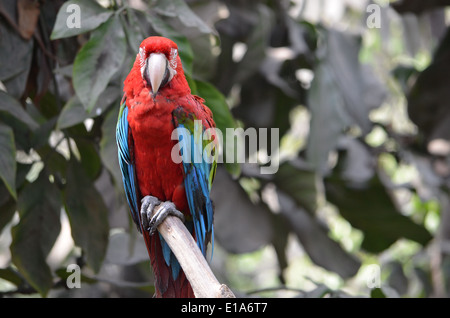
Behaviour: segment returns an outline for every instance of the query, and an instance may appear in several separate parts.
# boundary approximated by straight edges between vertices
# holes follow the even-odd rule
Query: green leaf
[[[28,125],[29,128],[33,130],[39,127],[36,121],[27,113],[19,102],[11,96],[5,92],[0,90],[0,112],[6,112],[8,113],[22,122]]]
[[[69,37],[81,34],[95,29],[110,18],[110,17],[114,12],[106,9],[98,4],[97,1],[87,0],[74,0],[65,2],[61,7],[58,13],[54,27],[51,36],[52,40]]]
[[[124,266],[129,266],[144,262],[148,262],[148,255],[144,240],[136,239],[132,234],[125,232],[117,232],[110,235],[105,261],[108,264],[112,264]]]
[[[401,238],[409,239],[423,245],[427,244],[432,238],[429,232],[421,225],[416,223],[406,216],[401,214],[391,196],[376,174],[369,182],[356,184],[350,183],[342,180],[336,173],[325,180],[326,198],[338,208],[341,215],[354,227],[364,232],[364,239],[361,247],[370,252],[378,253],[386,249],[397,240]]]
[[[386,296],[381,288],[375,288],[371,290],[370,295],[371,298],[387,298],[387,296]]]
[[[6,225],[10,222],[16,211],[16,202],[9,193],[5,186],[1,184],[0,187],[0,212],[1,210],[0,217],[0,233]]]
[[[139,22],[138,16],[142,17],[145,21],[147,15],[140,11],[130,8],[128,8],[126,12],[128,13],[125,16],[121,15],[120,17],[126,36],[130,49],[137,52],[139,47],[141,43],[145,38],[146,35],[141,26]]]
[[[369,118],[369,112],[375,108],[380,107],[386,96],[386,87],[378,80],[370,65],[364,65],[359,62],[359,56],[361,45],[361,38],[352,34],[329,30],[327,33],[327,50],[324,62],[327,66],[329,72],[333,74],[335,84],[339,91],[345,103],[344,105],[345,111],[351,119],[354,124],[358,125],[364,135],[370,132],[373,125]]]
[[[428,67],[418,74],[408,74],[407,78],[406,87],[408,102],[408,116],[419,129],[420,133],[423,137],[420,142],[421,147],[426,147],[429,142],[434,139],[440,139],[449,140],[450,132],[450,118],[448,114],[448,110],[447,103],[450,98],[449,92],[446,88],[450,85],[450,77],[441,75],[450,73],[450,67],[447,61],[450,54],[450,32],[447,32],[441,43],[434,54],[433,61]]]
[[[220,245],[228,251],[232,253],[246,253],[253,252],[270,243],[274,234],[274,228],[271,221],[271,213],[267,206],[261,202],[253,203],[250,199],[248,194],[243,188],[238,181],[234,180],[221,164],[217,167],[216,176],[211,191],[211,198],[215,204],[215,208],[214,223],[217,229],[215,233],[216,238]]]
[[[55,269],[55,274],[60,278],[65,281],[72,275],[72,272],[68,271],[67,272],[67,268],[60,268],[56,270]],[[99,281],[95,278],[87,276],[81,272],[80,275],[80,282],[83,283],[90,284],[94,284],[98,282]]]
[[[225,156],[227,147],[233,146],[232,144],[227,145],[226,134],[226,128],[236,128],[237,126],[235,121],[231,113],[225,98],[221,92],[217,90],[214,86],[208,83],[199,80],[195,80],[195,84],[197,92],[197,94],[205,100],[205,104],[211,109],[216,126],[222,133],[223,137],[223,151]],[[235,177],[239,176],[240,172],[240,165],[236,161],[231,163],[226,163],[226,167],[229,172]],[[224,162],[226,162],[226,158],[224,156]],[[233,147],[237,147],[235,143]]]
[[[118,152],[116,140],[116,129],[119,107],[117,104],[117,108],[113,108],[106,114],[105,119],[102,125],[102,138],[100,142],[100,156],[102,160],[104,166],[106,167],[113,177],[116,188],[121,192],[123,192],[122,176],[120,170],[118,159]],[[123,193],[120,197],[123,197]]]
[[[344,110],[344,101],[335,83],[335,79],[329,71],[326,65],[320,64],[316,70],[314,79],[309,94],[309,102],[311,114],[310,130],[306,152],[306,157],[309,163],[313,165],[318,172],[325,173],[329,169],[327,164],[329,152],[336,147],[339,138],[343,131],[351,122]]]
[[[17,286],[20,286],[23,282],[23,280],[19,273],[12,268],[10,267],[6,268],[1,268],[0,271],[0,278],[10,282],[11,283]]]
[[[58,180],[64,180],[66,174],[67,160],[62,154],[58,152],[53,148],[48,145],[46,145],[37,150],[39,155],[45,163],[45,167],[49,174],[51,174]]]
[[[324,199],[321,190],[321,182],[316,172],[306,167],[306,165],[303,166],[301,162],[294,161],[292,162],[284,163],[280,166],[278,171],[275,175],[274,181],[277,187],[285,193],[291,196],[299,206],[303,208],[311,214],[314,215],[317,209],[320,200]]]
[[[124,31],[118,17],[115,16],[92,33],[91,38],[82,48],[75,58],[73,69],[73,82],[76,93],[78,97],[88,112],[92,111],[96,104],[100,95],[102,94],[111,79],[120,68],[125,58],[127,45]]]
[[[162,15],[168,17],[174,18],[178,18],[183,25],[188,28],[196,28],[203,33],[208,33],[206,34],[214,33],[214,30],[212,29],[190,9],[186,2],[182,0],[156,0],[153,7],[153,10]]]
[[[98,153],[98,148],[97,144],[85,138],[76,138],[75,141],[81,157],[81,166],[83,167],[86,174],[90,180],[94,180],[99,174],[101,170],[101,162],[100,157]]]
[[[80,101],[77,95],[73,95],[69,100],[64,106],[59,116],[57,123],[57,129],[61,130],[62,129],[78,124],[82,122],[89,117],[88,113]]]
[[[61,230],[60,217],[61,202],[60,197],[60,193],[54,184],[50,183],[46,174],[42,172],[36,181],[26,186],[19,195],[18,206],[20,221],[17,225],[12,228],[12,243],[10,247],[13,262],[31,286],[35,288],[42,296],[46,296],[53,285],[53,279],[51,271],[46,261],[47,256],[54,244]]]
[[[192,68],[194,57],[193,51],[189,42],[185,36],[181,34],[177,31],[170,25],[156,15],[149,16],[147,15],[147,19],[150,23],[155,31],[157,32],[162,36],[169,38],[177,44],[178,48],[179,55],[182,62],[184,72],[188,75],[192,75]]]
[[[382,104],[386,95],[386,90],[369,67],[360,64],[358,55],[360,50],[360,38],[353,35],[332,30],[325,32],[324,43],[318,50],[319,64],[316,68],[308,99],[308,104],[311,111],[311,122],[307,153],[307,160],[315,165],[318,171],[325,174],[329,169],[327,165],[329,152],[335,148],[339,137],[343,134],[344,130],[352,126],[358,126],[364,136],[371,131],[373,124],[369,118],[369,112]]]
[[[10,198],[7,202],[0,206],[0,212],[1,210],[0,217],[0,233],[6,225],[11,221],[17,209],[17,205],[15,201],[10,196]]]
[[[17,98],[22,97],[27,84],[27,80],[30,70],[32,62],[34,41],[26,41],[9,25],[3,17],[0,21],[0,32],[1,36],[0,47],[0,80],[11,95]],[[18,5],[15,1],[8,5],[4,5],[7,3],[2,3],[2,13],[6,15],[8,11],[11,19],[16,19],[16,15],[17,13],[14,7]]]
[[[243,83],[252,75],[259,70],[263,61],[266,57],[267,48],[272,30],[271,28],[274,20],[272,11],[265,6],[262,5],[257,8],[257,17],[258,21],[249,36],[246,42],[247,50],[241,61],[239,61],[236,71],[233,77],[234,78],[233,83]]]
[[[0,161],[0,177],[3,181],[11,195],[16,199],[17,197],[16,189],[15,185],[16,171],[16,151],[13,132],[11,128],[7,126],[0,123],[0,154],[1,152]]]
[[[33,132],[30,139],[30,144],[34,149],[38,149],[48,144],[48,141],[52,132],[54,130],[57,119],[58,118],[54,117],[45,122],[42,122],[40,126],[36,129]]]
[[[70,222],[72,234],[75,244],[81,247],[85,253],[88,265],[95,271],[99,271],[106,252],[108,241],[109,228],[107,207],[103,201],[102,197],[89,178],[80,164],[73,159],[69,163],[68,167],[66,188],[64,192],[64,202],[66,211]]]
[[[57,129],[64,129],[75,125],[80,123],[89,118],[94,118],[104,113],[105,110],[115,101],[119,98],[121,90],[118,87],[108,86],[102,93],[99,97],[97,102],[96,107],[89,112],[85,109],[77,96],[75,95],[65,104],[58,119],[57,124]]]
[[[282,191],[278,191],[278,198],[280,205],[281,213],[286,219],[290,227],[297,236],[303,247],[313,262],[326,269],[337,273],[344,278],[348,278],[353,276],[357,273],[361,263],[355,256],[347,252],[335,241],[329,237],[328,229],[313,215],[307,212],[303,209],[297,206],[294,200]]]

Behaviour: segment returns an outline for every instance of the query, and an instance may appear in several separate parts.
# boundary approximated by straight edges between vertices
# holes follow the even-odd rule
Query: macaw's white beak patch
[[[141,75],[151,87],[152,92],[154,95],[171,80],[176,73],[176,71],[163,53],[151,53],[146,60],[141,61]]]

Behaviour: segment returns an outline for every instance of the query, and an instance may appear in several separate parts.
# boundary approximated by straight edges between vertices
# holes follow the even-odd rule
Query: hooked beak
[[[169,78],[168,62],[166,56],[161,53],[152,53],[148,58],[145,72],[144,76],[146,80],[151,86],[153,95],[157,93],[160,87],[164,86],[167,82]]]

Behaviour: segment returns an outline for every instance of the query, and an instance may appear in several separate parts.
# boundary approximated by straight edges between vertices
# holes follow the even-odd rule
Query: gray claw
[[[155,207],[161,203],[159,199],[155,197],[151,196],[145,196],[141,201],[141,211],[140,209],[142,224],[144,229],[148,229],[149,227],[149,219],[151,219],[153,210]]]
[[[153,235],[157,229],[158,226],[164,221],[167,216],[171,215],[175,216],[179,218],[184,222],[184,217],[183,213],[177,210],[176,207],[174,203],[169,201],[168,201],[161,203],[161,205],[157,212],[155,214],[151,219],[149,224],[148,229],[150,235]],[[151,215],[151,210],[150,213]]]

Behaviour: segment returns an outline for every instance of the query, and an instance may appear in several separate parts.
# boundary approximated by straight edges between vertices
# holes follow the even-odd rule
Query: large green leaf
[[[100,156],[104,166],[106,167],[113,177],[115,186],[121,193],[120,197],[124,197],[123,191],[122,176],[120,170],[118,159],[118,152],[116,138],[116,128],[119,108],[118,104],[117,107],[112,109],[106,114],[105,119],[102,125],[102,138],[100,142]]]
[[[89,118],[89,114],[83,106],[76,94],[75,96],[74,94],[64,106],[58,118],[57,125],[57,129],[63,129],[78,124],[82,122],[86,119]]]
[[[210,108],[213,113],[213,117],[217,128],[222,132],[223,140],[224,162],[226,162],[226,151],[227,147],[236,146],[236,144],[227,144],[226,135],[226,128],[236,128],[237,126],[235,121],[230,111],[224,96],[212,85],[206,82],[195,80],[196,92],[199,96],[205,99],[205,104]],[[228,171],[236,177],[240,174],[240,165],[236,162],[227,162],[226,165]]]
[[[1,268],[0,271],[0,278],[5,280],[17,286],[19,286],[24,283],[24,281],[20,274],[14,269],[11,267],[7,267],[9,268]]]
[[[430,1],[412,0],[407,1],[401,1],[393,2],[390,4],[399,14],[412,13],[419,15],[422,13],[433,10],[446,5],[450,5],[450,1],[446,0],[434,0]]]
[[[154,32],[160,35],[170,39],[176,43],[178,47],[178,52],[183,65],[183,69],[186,75],[191,76],[192,74],[192,68],[194,56],[191,45],[187,38],[157,14],[146,14],[140,11],[132,9],[128,9],[128,23],[124,23],[124,29],[131,47],[136,53],[140,44],[147,36],[155,35],[147,32],[149,24]]]
[[[139,22],[139,19],[146,20],[147,15],[141,11],[130,8],[126,10],[127,12],[126,16],[120,16],[122,22],[128,43],[131,50],[137,53],[139,47],[141,43],[145,38],[148,34],[147,33]]]
[[[16,172],[16,152],[13,132],[11,128],[7,126],[0,123],[0,154],[1,152],[0,161],[0,177],[3,181],[11,195],[15,198],[17,198],[16,188],[15,184]]]
[[[296,205],[294,200],[281,191],[277,191],[282,215],[286,218],[291,229],[298,237],[300,242],[314,263],[328,270],[338,273],[341,277],[346,278],[354,276],[357,272],[361,264],[359,260],[353,255],[345,251],[339,244],[329,237],[328,229],[317,218]]]
[[[361,247],[370,252],[378,253],[386,249],[393,243],[400,238],[404,238],[412,240],[424,245],[429,242],[432,238],[431,234],[421,225],[416,223],[399,211],[395,203],[378,176],[374,176],[370,181],[364,184],[357,184],[349,183],[343,180],[336,174],[326,179],[325,186],[327,199],[337,207],[341,215],[354,227],[364,232],[364,239]]]
[[[141,235],[136,232],[126,233],[128,232],[117,232],[110,235],[108,247],[105,259],[105,263],[112,264],[129,266],[143,262],[148,262],[148,253],[145,244],[144,240],[134,237],[134,235]]]
[[[60,192],[55,185],[49,182],[48,176],[43,170],[36,181],[26,186],[19,195],[18,202],[18,206],[20,221],[17,225],[12,228],[12,243],[10,247],[13,262],[31,286],[33,286],[41,295],[46,296],[48,292],[53,286],[53,279],[51,271],[46,261],[47,256],[54,244],[61,228],[60,220],[61,200]]]
[[[156,15],[148,16],[147,14],[147,18],[154,30],[162,36],[169,38],[177,44],[178,48],[179,55],[182,62],[184,72],[188,75],[192,75],[192,67],[194,56],[191,46],[187,38],[177,31],[170,25]]]
[[[345,127],[347,127],[351,122],[348,116],[344,111],[344,101],[335,83],[335,79],[328,69],[326,65],[320,64],[316,70],[314,79],[309,94],[309,103],[311,115],[310,131],[306,153],[307,160],[319,171],[323,173],[328,170],[327,162],[329,152],[336,147],[337,142]],[[322,93],[327,91],[327,94]]]
[[[358,56],[360,48],[360,39],[352,35],[328,29],[324,34],[324,44],[317,52],[320,61],[316,68],[308,99],[308,103],[311,113],[311,122],[307,153],[307,160],[316,166],[317,170],[324,174],[330,169],[327,165],[329,152],[335,148],[338,140],[345,130],[353,126],[358,126],[364,136],[371,131],[373,125],[369,118],[369,112],[382,104],[386,95],[385,87],[377,80],[375,75],[369,67],[360,64]]]
[[[266,205],[261,202],[254,204],[250,199],[247,193],[237,181],[233,180],[229,173],[227,173],[223,166],[219,166],[216,173],[216,177],[211,190],[211,197],[215,205],[215,211],[214,220],[215,228],[214,230],[216,238],[222,247],[228,251],[234,253],[247,253],[255,251],[271,242],[274,235],[273,227],[271,223],[270,211]]]
[[[233,83],[241,83],[245,81],[261,67],[262,63],[266,57],[267,45],[269,41],[271,33],[271,28],[273,24],[273,13],[265,6],[261,5],[257,7],[257,24],[255,25],[246,42],[247,50],[241,61],[239,61],[235,74],[233,76]]]
[[[15,213],[16,209],[16,202],[10,194],[6,187],[2,184],[0,184],[0,212],[1,210],[0,217],[0,234],[3,229],[11,220]]]
[[[61,7],[58,13],[54,27],[51,36],[52,40],[69,37],[81,34],[95,29],[110,18],[113,13],[113,11],[106,9],[98,4],[97,1],[89,0],[74,0],[65,2]]]
[[[29,128],[33,130],[39,127],[34,119],[27,113],[19,102],[4,91],[0,90],[0,112],[4,112],[8,113],[22,122],[28,125]]]
[[[302,245],[308,254],[315,263],[329,270],[333,271],[346,278],[355,275],[361,263],[353,256],[348,253],[336,242],[329,237],[328,229],[316,218],[316,213],[320,200],[323,200],[323,187],[321,181],[316,172],[309,168],[308,165],[300,161],[285,162],[281,165],[273,180],[278,190],[278,197],[281,209],[281,213],[286,219],[292,230],[298,237]]]
[[[98,271],[100,268],[105,255],[108,241],[109,228],[108,219],[108,211],[100,193],[97,190],[79,163],[73,159],[69,163],[68,167],[66,188],[64,192],[64,201],[65,207],[71,226],[72,236],[76,244],[82,248],[86,256],[87,262],[94,271]]]
[[[174,17],[178,18],[183,25],[188,28],[196,28],[204,33],[213,33],[214,31],[201,19],[189,8],[185,1],[181,0],[156,0],[154,3],[153,8],[156,12],[162,15],[169,17]]]
[[[322,186],[321,181],[316,172],[310,169],[300,162],[297,161],[293,162],[284,163],[280,166],[278,171],[275,175],[274,182],[279,189],[291,196],[300,207],[303,208],[311,214],[314,215],[317,209],[320,200],[323,199]]]
[[[0,47],[0,81],[2,82],[9,94],[17,98],[21,98],[27,84],[27,80],[31,67],[33,55],[33,41],[27,41],[22,38],[17,31],[10,26],[2,16],[0,23],[0,32],[1,36]],[[16,1],[3,1],[1,5],[2,7],[2,13],[9,16],[9,19],[15,20],[17,12],[14,7],[17,6]]]
[[[82,48],[75,58],[73,69],[73,82],[76,93],[86,110],[90,112],[95,106],[99,97],[106,88],[110,80],[120,68],[125,58],[127,45],[124,31],[118,17],[115,16],[102,25],[92,33],[91,38]]]
[[[57,123],[57,129],[62,129],[70,127],[80,123],[89,118],[94,118],[104,113],[105,110],[115,101],[119,98],[121,92],[120,88],[112,86],[108,86],[99,96],[98,101],[93,109],[89,112],[84,108],[76,94],[65,104],[59,116]]]
[[[351,34],[329,30],[327,34],[327,53],[325,63],[329,73],[333,76],[334,82],[344,102],[344,109],[346,113],[351,119],[354,124],[358,125],[365,135],[372,130],[372,124],[369,118],[369,113],[373,108],[381,106],[384,99],[384,86],[375,80],[375,74],[371,73],[369,69],[362,66],[359,61],[359,55],[361,39]],[[332,104],[328,106],[332,107]]]

